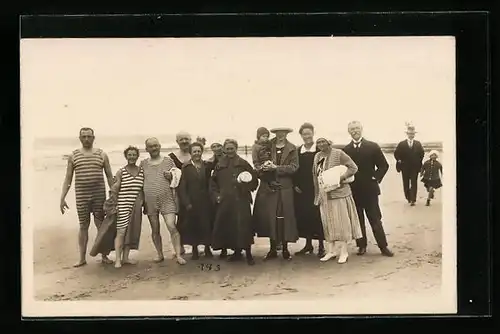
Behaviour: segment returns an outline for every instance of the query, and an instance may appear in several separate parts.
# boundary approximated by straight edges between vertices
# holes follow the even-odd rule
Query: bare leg
[[[157,256],[154,260],[154,262],[160,262],[164,260],[162,242],[160,231],[159,216],[157,215],[148,215],[148,218],[150,222],[152,235],[152,240],[154,245],[157,252]]]
[[[126,228],[122,228],[117,230],[117,234],[116,235],[114,245],[115,243],[115,251],[116,257],[115,264],[115,268],[120,268],[122,265],[122,250],[124,242],[126,230]]]
[[[129,257],[130,251],[130,247],[125,245],[124,247],[123,254],[123,258],[122,263],[125,264],[136,264],[137,262],[130,259]]]
[[[182,258],[181,254],[181,250],[182,246],[181,245],[180,234],[177,229],[175,224],[176,220],[176,215],[174,214],[164,214],[163,217],[167,226],[167,228],[169,232],[176,256],[176,261],[181,265],[186,263],[186,260]]]
[[[72,266],[75,267],[79,267],[83,266],[87,264],[86,259],[86,254],[88,239],[88,228],[89,228],[88,224],[80,224],[79,229],[78,237],[79,249],[79,261]]]

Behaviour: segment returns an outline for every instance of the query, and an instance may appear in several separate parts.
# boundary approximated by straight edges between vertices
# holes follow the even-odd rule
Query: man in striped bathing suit
[[[105,181],[103,175],[104,169],[109,187],[113,184],[113,176],[108,157],[102,150],[92,146],[95,138],[93,129],[89,128],[81,128],[79,136],[82,147],[72,152],[68,159],[67,170],[63,185],[62,193],[60,203],[60,210],[63,215],[68,207],[65,199],[75,174],[75,189],[77,213],[80,225],[78,238],[80,255],[79,260],[73,267],[80,267],[86,264],[86,254],[88,239],[88,231],[90,224],[90,215],[93,214],[94,218],[94,223],[98,229],[104,218],[104,212],[103,207],[106,196],[106,192]],[[102,254],[102,263],[113,263],[106,254]]]

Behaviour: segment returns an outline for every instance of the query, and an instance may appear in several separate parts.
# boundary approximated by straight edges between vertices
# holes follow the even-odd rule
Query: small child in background
[[[426,206],[430,206],[431,199],[435,198],[434,197],[434,191],[442,187],[441,176],[442,178],[442,164],[438,160],[438,152],[433,149],[430,153],[429,158],[422,166],[420,174],[421,180],[428,192],[428,197],[426,202]]]
[[[257,130],[257,139],[252,147],[252,158],[254,167],[259,173],[261,181],[268,183],[269,187],[273,190],[279,189],[280,184],[277,180],[277,176],[276,171],[262,171],[264,166],[272,165],[272,144],[269,138],[270,133],[266,127],[262,127]]]

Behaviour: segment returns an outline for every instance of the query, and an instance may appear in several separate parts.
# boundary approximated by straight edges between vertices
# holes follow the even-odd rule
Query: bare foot
[[[187,261],[181,257],[179,256],[180,257],[176,257],[176,262],[181,265],[183,265],[187,263]]]
[[[104,264],[111,264],[114,262],[106,256],[105,256],[101,258],[101,262]]]
[[[126,259],[125,261],[124,259],[122,263],[125,265],[133,265],[137,264],[137,261],[129,259]]]
[[[153,262],[158,263],[162,262],[164,261],[164,257],[162,257],[164,256],[160,257],[159,256],[155,258],[154,257]]]
[[[115,262],[115,263],[114,267],[117,268],[121,268],[122,267],[122,263],[118,262]]]
[[[87,264],[86,260],[80,260],[80,261],[74,264],[73,267],[76,268],[81,267]]]

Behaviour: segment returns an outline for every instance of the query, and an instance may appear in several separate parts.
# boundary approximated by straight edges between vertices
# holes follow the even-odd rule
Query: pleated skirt
[[[346,197],[334,199],[328,199],[326,194],[321,194],[322,199],[320,206],[320,211],[325,240],[329,242],[338,241],[349,241],[361,238],[362,234],[359,219],[354,201],[352,195]]]

